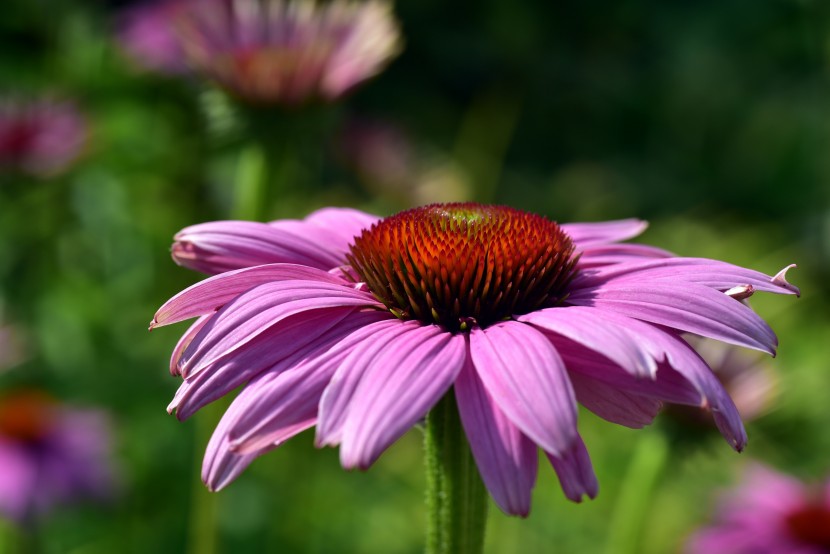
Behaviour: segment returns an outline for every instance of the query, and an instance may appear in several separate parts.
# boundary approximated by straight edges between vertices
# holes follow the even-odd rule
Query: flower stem
[[[425,444],[427,477],[427,499],[428,517],[427,554],[476,554],[482,552],[486,523],[488,499],[465,435],[457,409],[452,389],[428,414],[426,422]]]
[[[606,554],[634,554],[641,552],[640,543],[642,535],[652,502],[652,495],[669,458],[669,447],[667,437],[656,429],[649,432],[643,432],[632,455],[612,516],[606,549]]]
[[[259,144],[251,143],[240,154],[234,198],[232,217],[236,219],[259,220],[263,213],[267,175],[265,154]]]

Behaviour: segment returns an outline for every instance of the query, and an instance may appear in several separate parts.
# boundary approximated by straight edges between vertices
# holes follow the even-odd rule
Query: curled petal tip
[[[741,301],[747,299],[753,295],[756,289],[750,284],[736,286],[726,291],[725,290],[725,294],[737,300]]]
[[[792,292],[798,297],[800,297],[800,289],[796,286],[789,283],[786,278],[786,274],[790,269],[797,268],[797,264],[790,264],[777,273],[771,280],[772,283]]]

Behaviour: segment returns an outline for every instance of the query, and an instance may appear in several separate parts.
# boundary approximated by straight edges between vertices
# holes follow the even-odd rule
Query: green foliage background
[[[0,16],[0,84],[4,93],[57,93],[76,100],[92,122],[92,141],[71,172],[49,181],[0,176],[0,316],[23,331],[31,357],[0,376],[0,388],[36,383],[73,404],[104,407],[115,419],[122,492],[112,505],[72,507],[55,513],[39,530],[38,547],[47,552],[419,552],[424,534],[421,432],[409,432],[367,473],[344,473],[333,450],[316,451],[308,432],[260,459],[227,490],[209,495],[198,480],[201,457],[221,404],[181,424],[163,410],[178,385],[167,373],[167,358],[183,327],[145,332],[153,312],[164,300],[200,277],[169,261],[171,235],[188,224],[251,213],[234,194],[259,167],[250,159],[251,145],[265,153],[267,200],[253,206],[258,218],[300,217],[323,205],[347,205],[385,215],[410,206],[411,199],[402,191],[371,186],[336,149],[338,131],[353,117],[392,121],[438,164],[459,196],[532,210],[563,222],[641,216],[653,224],[641,240],[686,255],[718,258],[771,273],[794,261],[800,266],[790,277],[805,292],[800,300],[778,297],[753,301],[780,336],[779,394],[773,411],[749,425],[750,445],[738,456],[715,434],[678,431],[661,422],[641,432],[616,427],[582,412],[580,424],[601,481],[599,499],[578,505],[565,501],[551,469],[543,462],[529,519],[508,518],[491,507],[487,552],[672,552],[711,512],[715,491],[738,481],[743,466],[757,459],[812,481],[825,477],[830,467],[827,349],[830,247],[830,4],[821,0],[617,1],[401,1],[394,7],[405,33],[406,50],[383,74],[335,106],[256,115],[232,103],[196,78],[173,79],[141,72],[120,51],[113,37],[117,3],[75,0],[10,0]],[[5,524],[1,548],[13,549],[19,536]]]

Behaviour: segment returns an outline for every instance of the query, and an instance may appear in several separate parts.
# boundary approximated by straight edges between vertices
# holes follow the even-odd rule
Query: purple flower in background
[[[587,452],[577,430],[577,401],[607,421],[636,428],[649,424],[665,401],[709,408],[720,431],[734,448],[741,450],[747,439],[735,405],[708,366],[680,335],[684,331],[773,354],[778,340],[760,316],[725,292],[734,289],[798,294],[781,273],[773,277],[715,260],[675,257],[659,248],[618,242],[640,234],[646,225],[636,220],[561,225],[536,215],[506,207],[471,204],[437,204],[406,211],[384,219],[348,209],[323,209],[303,219],[260,223],[237,221],[208,223],[186,228],[176,236],[172,257],[182,265],[216,275],[181,292],[159,309],[150,328],[198,317],[174,350],[170,372],[185,379],[169,408],[181,419],[244,384],[218,426],[206,452],[202,478],[212,490],[227,485],[255,458],[305,429],[316,427],[316,445],[339,445],[344,468],[367,468],[453,388],[461,419],[484,483],[501,509],[510,514],[527,514],[537,471],[537,446],[544,450],[568,498],[596,495],[597,483]]]
[[[7,395],[0,399],[0,516],[22,523],[28,522],[59,504],[67,504],[86,498],[106,499],[112,491],[114,478],[110,462],[110,432],[107,418],[99,411],[81,410],[62,405],[42,392],[33,390],[22,390]]]
[[[312,0],[170,0],[164,3],[128,13],[121,39],[129,53],[149,67],[174,72],[180,71],[185,61],[195,72],[204,74],[236,96],[253,103],[274,103],[294,105],[311,100],[334,100],[380,71],[400,51],[400,34],[389,4],[375,0],[360,2],[345,0],[317,3]]]
[[[750,468],[743,483],[723,497],[718,508],[713,525],[693,535],[685,548],[689,554],[824,554],[830,551],[830,482],[813,491],[794,478],[774,471],[761,465],[756,465]]]
[[[183,46],[176,30],[177,13],[187,5],[186,0],[167,0],[138,4],[129,8],[122,14],[119,24],[118,38],[122,47],[136,63],[145,68],[163,73],[178,74],[188,71]]]
[[[46,99],[28,101],[6,98],[0,100],[0,170],[14,170],[40,177],[46,177],[62,172],[79,156],[87,140],[88,129],[86,121],[74,105],[68,102]]]

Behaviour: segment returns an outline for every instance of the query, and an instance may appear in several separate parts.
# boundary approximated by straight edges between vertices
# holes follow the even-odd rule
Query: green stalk
[[[234,219],[258,221],[262,216],[265,200],[267,174],[265,153],[259,144],[252,142],[244,148],[240,154],[237,172],[232,215]]]
[[[477,554],[482,552],[486,525],[488,495],[480,477],[462,426],[452,389],[429,413],[426,420],[425,451],[427,478],[428,531],[426,553],[431,554]]]
[[[643,530],[652,503],[653,493],[668,460],[669,448],[667,437],[657,430],[642,432],[628,467],[612,516],[605,554],[636,554],[641,552],[640,544]]]

